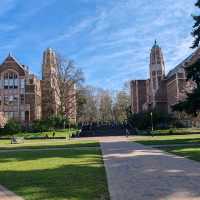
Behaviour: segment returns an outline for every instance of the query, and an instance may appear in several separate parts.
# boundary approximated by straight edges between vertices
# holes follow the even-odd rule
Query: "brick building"
[[[8,56],[0,66],[0,106],[1,120],[3,117],[7,120],[10,119],[14,119],[19,121],[23,124],[28,125],[33,121],[37,119],[46,118],[52,115],[57,115],[59,112],[60,101],[59,96],[59,89],[58,84],[57,73],[56,54],[52,49],[48,48],[43,54],[42,75],[42,80],[38,79],[33,73],[31,73],[27,66],[23,65],[14,57],[9,54]],[[67,115],[71,120],[76,121],[76,99],[74,94],[74,96],[70,103],[67,107],[70,107],[70,111],[74,114]],[[75,87],[68,92],[76,94]]]
[[[171,106],[183,100],[186,96],[186,92],[190,92],[196,85],[191,81],[186,81],[185,67],[186,67],[200,58],[200,50],[199,48],[193,53],[178,65],[174,68],[165,76],[165,64],[163,55],[162,50],[159,46],[156,41],[152,48],[150,55],[149,73],[150,78],[146,80],[135,80],[131,81],[131,108],[133,113],[138,113],[146,110],[150,110],[155,109],[162,112],[166,112],[171,113]]]

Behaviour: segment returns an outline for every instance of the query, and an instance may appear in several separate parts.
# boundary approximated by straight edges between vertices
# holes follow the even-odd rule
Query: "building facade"
[[[8,56],[0,66],[0,109],[1,119],[7,120],[12,119],[19,121],[24,125],[28,125],[35,120],[43,118],[45,119],[52,115],[56,115],[59,113],[60,103],[59,87],[58,82],[57,70],[56,55],[54,51],[50,48],[45,51],[43,55],[42,74],[42,80],[38,79],[33,73],[31,73],[27,66],[24,65],[17,61],[15,57],[9,54]],[[73,115],[72,114],[68,116],[70,120],[76,121],[76,99],[75,94],[69,105],[66,105],[66,107],[70,107],[70,111]],[[68,92],[76,94],[75,87]]]
[[[137,113],[142,112],[144,108],[143,108],[147,100],[148,95],[147,95],[149,84],[148,86],[149,82],[148,80],[135,80],[131,81],[131,103],[132,111],[133,113]]]
[[[186,93],[191,91],[195,86],[194,82],[186,80],[185,68],[200,58],[200,50],[199,48],[193,53],[178,65],[174,68],[166,75],[165,72],[165,64],[163,55],[162,50],[159,46],[156,41],[152,48],[150,54],[149,75],[150,79],[144,80],[135,80],[131,81],[131,109],[133,113],[138,113],[147,110],[157,110],[161,112],[166,112],[171,113],[171,106],[179,102],[184,100],[186,97]],[[141,84],[135,84],[140,82],[146,82],[146,88],[143,87],[143,91],[141,89]],[[141,90],[142,92],[137,92]]]
[[[44,119],[47,118],[52,115],[56,115],[59,113],[60,101],[60,95],[58,79],[57,61],[55,52],[50,48],[48,48],[43,54],[42,74],[42,78],[41,82],[42,88],[42,116]]]

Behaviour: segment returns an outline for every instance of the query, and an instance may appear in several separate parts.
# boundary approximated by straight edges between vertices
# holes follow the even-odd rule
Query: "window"
[[[25,112],[23,111],[21,111],[21,120],[24,121],[25,121]]]
[[[18,79],[14,79],[14,88],[17,89],[18,87]]]
[[[5,74],[4,75],[4,79],[8,79],[8,73],[7,73]]]
[[[5,112],[5,115],[7,119],[11,119],[14,118],[14,112]]]
[[[29,84],[33,84],[33,79],[29,79]]]
[[[25,99],[24,94],[21,94],[20,97],[20,103],[23,104],[25,103]]]
[[[156,72],[154,71],[152,71],[152,75],[155,76],[156,74]]]
[[[10,79],[8,80],[9,84],[9,88],[12,89],[14,85],[13,83],[13,79]]]
[[[8,79],[4,79],[4,89],[8,89],[9,83]]]
[[[18,96],[16,95],[12,96],[4,96],[4,105],[12,105],[10,106],[14,105],[17,105],[18,103]]]
[[[2,97],[0,95],[0,107],[2,104]]]
[[[18,87],[18,79],[17,74],[16,74],[12,72],[8,73],[5,73],[4,76],[4,89],[9,89],[7,88],[12,89],[14,89],[12,88],[17,89]]]
[[[8,96],[4,96],[4,105],[8,105],[9,103],[9,97]]]
[[[157,79],[153,78],[153,89],[156,89],[156,80]]]
[[[13,105],[13,98],[14,100],[13,96],[9,96],[9,103],[7,104],[12,105]]]
[[[25,80],[23,79],[22,78],[20,82],[21,86],[21,89],[24,89],[25,85]]]
[[[16,94],[13,98],[13,104],[16,105],[18,104],[18,96]]]

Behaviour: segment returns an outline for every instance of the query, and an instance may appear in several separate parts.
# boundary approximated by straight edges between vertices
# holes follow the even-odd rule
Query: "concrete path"
[[[8,190],[4,187],[0,185],[0,200],[22,200],[24,199],[18,196],[14,193]]]
[[[200,163],[177,156],[165,153],[162,151],[158,150],[128,141],[125,137],[112,137],[104,138],[106,137],[100,139],[106,170],[111,200],[200,200]]]

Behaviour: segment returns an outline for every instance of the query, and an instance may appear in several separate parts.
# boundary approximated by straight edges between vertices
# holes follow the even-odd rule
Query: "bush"
[[[49,130],[48,124],[47,124],[45,120],[35,120],[32,125],[32,128],[34,132],[44,132]]]
[[[66,127],[69,125],[69,121],[66,117],[62,116],[52,116],[47,119],[43,120],[35,120],[32,125],[32,127],[33,131],[38,132],[43,132],[56,129],[63,129],[65,124],[65,128]]]
[[[69,126],[69,122],[68,118],[67,118],[63,116],[59,115],[57,116],[53,116],[51,117],[47,120],[48,122],[49,127],[55,129],[62,129],[68,126]]]
[[[174,133],[172,129],[170,129],[169,132],[169,134],[173,134]]]
[[[5,134],[15,134],[21,132],[22,128],[21,124],[18,122],[12,119],[10,120],[8,120],[8,121],[2,130]]]
[[[140,130],[144,130],[151,129],[152,123],[152,121],[153,119],[153,127],[156,129],[164,129],[168,128],[173,121],[174,120],[172,116],[168,114],[164,113],[159,113],[161,112],[154,111],[152,117],[152,119],[151,121],[151,112],[147,112],[139,113],[129,114],[128,119],[128,123],[129,123],[134,127],[139,129]]]

